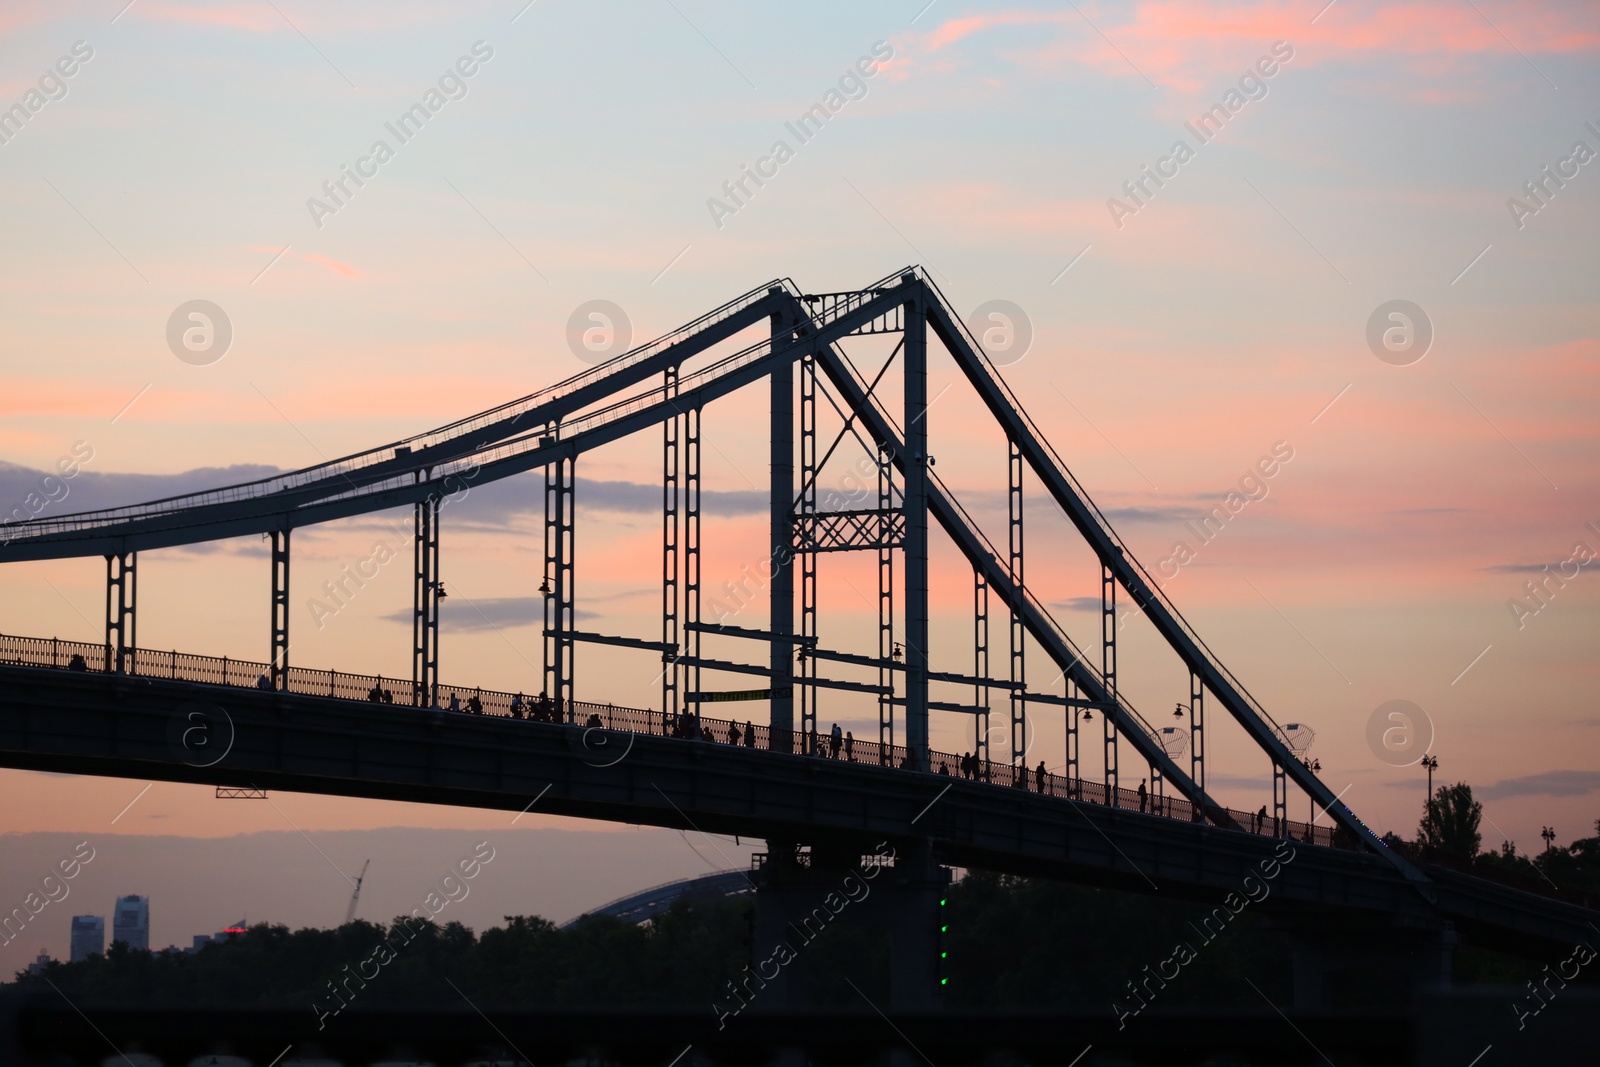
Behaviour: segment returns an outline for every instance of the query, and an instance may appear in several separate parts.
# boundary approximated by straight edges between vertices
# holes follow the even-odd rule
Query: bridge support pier
[[[898,853],[881,906],[890,916],[890,1010],[927,1010],[937,1008],[941,1001],[939,950],[940,899],[949,879],[948,872],[934,861],[930,841],[920,840],[902,847]]]
[[[1314,1012],[1370,1006],[1369,1001],[1417,1003],[1424,991],[1449,987],[1454,951],[1459,939],[1450,923],[1428,926],[1361,922],[1333,917],[1314,926],[1303,920],[1285,924],[1291,946],[1295,1011]]]
[[[930,841],[878,845],[875,853],[863,854],[861,842],[837,840],[813,845],[807,855],[793,842],[770,841],[766,861],[754,877],[757,888],[750,966],[727,994],[766,1011],[813,1007],[814,962],[808,945],[821,936],[840,938],[853,936],[845,931],[828,932],[832,925],[887,932],[889,949],[888,1010],[928,1010],[940,1005],[939,943],[940,901],[950,875],[934,861]],[[858,974],[851,979],[858,986],[875,984]],[[739,1007],[731,998],[727,1006]]]

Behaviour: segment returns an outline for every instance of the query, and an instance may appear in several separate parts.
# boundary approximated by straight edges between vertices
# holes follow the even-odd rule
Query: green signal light
[[[939,981],[942,986],[948,984],[948,978],[943,978]]]
[[[947,932],[949,926],[945,925],[941,925],[941,933]]]
[[[939,903],[941,907],[947,905],[947,899],[941,899]]]
[[[943,959],[948,957],[948,953],[946,952],[941,952],[940,956],[942,960]]]

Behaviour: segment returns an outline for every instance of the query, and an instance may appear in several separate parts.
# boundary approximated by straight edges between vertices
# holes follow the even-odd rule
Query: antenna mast
[[[354,919],[357,907],[362,883],[367,869],[370,864],[370,858],[364,862],[362,870],[355,881],[354,890],[350,899],[344,924],[350,924]]]

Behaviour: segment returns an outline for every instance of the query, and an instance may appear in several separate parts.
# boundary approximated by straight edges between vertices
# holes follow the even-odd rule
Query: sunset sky
[[[1485,804],[1485,846],[1591,836],[1600,808],[1600,565],[1578,566],[1600,543],[1600,160],[1600,10],[1591,3],[1423,2],[960,4],[945,0],[752,8],[697,0],[343,3],[14,0],[0,9],[0,511],[11,515],[63,456],[90,456],[44,515],[138,501],[305,466],[448,423],[584,369],[567,342],[569,316],[587,300],[613,301],[643,342],[777,276],[813,293],[853,289],[919,262],[964,317],[991,299],[1022,308],[1034,340],[1003,374],[1085,487],[1152,572],[1186,542],[1193,560],[1165,568],[1165,592],[1278,721],[1310,724],[1324,781],[1372,827],[1414,835],[1426,784],[1422,768],[1388,763],[1368,746],[1368,720],[1387,700],[1413,701],[1431,722],[1441,781],[1468,781]],[[512,829],[500,814],[283,794],[272,806],[216,801],[201,787],[145,783],[0,771],[0,833],[0,851],[42,856],[64,835],[123,840],[124,892],[139,892],[175,852],[156,838],[339,832],[350,865],[363,847],[349,833],[399,827],[502,833],[562,830],[625,859],[634,830],[530,815]],[[541,483],[527,476],[483,488],[445,516],[443,677],[452,684],[537,690]],[[585,628],[650,638],[659,634],[658,433],[584,458],[577,574]],[[293,663],[396,675],[409,673],[410,562],[398,562],[319,629],[306,600],[383,540],[409,560],[404,512],[296,533]],[[254,538],[140,556],[141,645],[262,660],[268,644],[267,549]],[[707,590],[720,589],[763,553],[766,395],[761,390],[707,409]],[[939,473],[997,540],[1004,538],[1005,444],[942,352],[934,355],[929,420]],[[180,942],[240,916],[328,924],[326,869],[218,891],[165,873],[154,943]],[[0,566],[0,632],[100,641],[105,564],[97,559]],[[1084,647],[1097,639],[1098,568],[1036,491],[1029,501],[1029,583]],[[574,872],[559,897],[532,891],[518,906],[564,919],[575,885],[602,900],[725,862],[701,846]],[[869,652],[875,639],[869,560],[824,561],[824,644]],[[942,542],[934,550],[934,654],[939,670],[970,668],[970,572]],[[1125,691],[1160,726],[1188,685],[1145,621],[1125,623]],[[579,697],[647,707],[660,699],[650,657],[579,650]],[[1231,724],[1215,731],[1210,776],[1224,801],[1252,809],[1270,798],[1269,765]],[[232,346],[207,366],[176,359],[166,335],[175,308],[211,300],[232,322]],[[1421,358],[1369,347],[1369,319],[1397,299],[1422,308],[1433,338]],[[1191,530],[1274,450],[1285,460],[1210,544]],[[846,699],[822,712],[862,735],[876,712]],[[1061,765],[1060,722],[1039,722],[1039,758]],[[970,748],[969,725],[937,719],[936,744]],[[831,117],[802,140],[794,127],[817,104]],[[429,115],[421,130],[390,129],[418,103]],[[844,487],[847,449],[821,484]],[[41,943],[65,952],[65,919]]]

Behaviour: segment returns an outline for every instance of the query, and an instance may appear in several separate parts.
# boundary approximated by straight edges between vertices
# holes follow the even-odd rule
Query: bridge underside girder
[[[1292,849],[1293,860],[1281,863],[1262,910],[1313,916],[1329,909],[1429,924],[1445,917],[1469,940],[1523,954],[1554,951],[1586,935],[1592,911],[1462,876],[1437,878],[1437,902],[1430,906],[1401,874],[1372,854],[1289,844],[1245,833],[1016,791],[997,804],[993,786],[947,777],[641,734],[596,735],[604,731],[256,690],[201,687],[191,683],[0,666],[0,765],[14,768],[363,797],[503,810],[543,813],[800,842],[843,841],[867,854],[880,842],[930,841],[938,862],[1220,903],[1274,858],[1274,849]],[[195,752],[182,744],[187,713],[199,706],[232,728],[209,739],[228,755],[214,766],[196,766]]]

